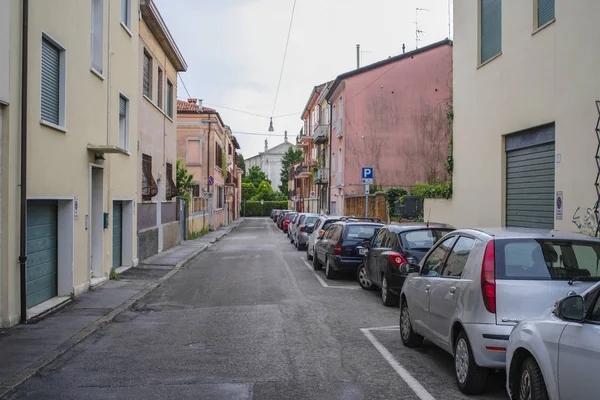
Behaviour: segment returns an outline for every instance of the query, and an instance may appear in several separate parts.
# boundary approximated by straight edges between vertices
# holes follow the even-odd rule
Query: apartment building
[[[597,180],[598,168],[597,161],[600,82],[596,77],[600,54],[593,50],[600,32],[595,16],[600,12],[600,3],[595,1],[539,0],[521,1],[479,0],[475,3],[454,2],[454,154],[453,199],[446,201],[429,199],[425,204],[426,213],[430,209],[432,219],[451,223],[456,226],[497,226],[546,228],[597,234],[598,218],[594,211],[598,205]]]

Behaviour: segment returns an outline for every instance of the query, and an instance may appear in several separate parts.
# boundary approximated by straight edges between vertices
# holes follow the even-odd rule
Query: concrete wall
[[[138,254],[141,261],[149,257],[158,253],[158,227],[154,227],[140,230],[137,232],[138,238]]]
[[[163,251],[177,245],[182,242],[181,233],[181,226],[179,221],[171,222],[163,225]]]
[[[188,223],[189,225],[188,229],[190,233],[194,232],[198,232],[202,230],[204,227],[204,229],[208,229],[208,215],[195,215],[190,217],[189,216]]]
[[[502,55],[482,66],[478,66],[478,8],[464,2],[454,2],[454,158],[455,162],[452,207],[444,203],[432,204],[432,215],[447,215],[443,219],[458,226],[496,226],[505,224],[505,164],[504,137],[508,134],[555,121],[556,154],[560,156],[560,163],[556,163],[555,190],[563,192],[564,200],[563,220],[555,220],[555,229],[591,233],[590,227],[580,227],[572,221],[578,216],[582,221],[588,208],[593,207],[597,199],[594,184],[597,172],[594,156],[598,143],[594,131],[598,116],[594,101],[600,100],[600,82],[596,66],[600,63],[600,53],[588,50],[596,47],[600,29],[595,17],[600,11],[600,3],[593,0],[578,1],[556,0],[556,22],[537,31],[534,21],[534,9],[530,2],[502,2]]]

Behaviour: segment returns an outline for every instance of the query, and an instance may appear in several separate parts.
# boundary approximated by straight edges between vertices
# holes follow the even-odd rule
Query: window
[[[91,0],[91,68],[92,68],[99,73],[102,74],[103,70],[103,40],[104,32],[103,34],[104,22],[104,0]]]
[[[121,0],[121,21],[129,30],[131,26],[131,0]]]
[[[158,70],[157,79],[157,88],[158,92],[157,105],[162,111],[163,107],[163,72],[161,68],[159,66]]]
[[[436,248],[433,251],[425,261],[421,271],[421,275],[430,276],[440,276],[443,268],[444,261],[448,252],[452,245],[456,237],[453,236],[445,240]]]
[[[196,138],[188,138],[186,146],[186,165],[202,165],[202,144],[200,139]]]
[[[152,92],[152,59],[150,55],[144,50],[143,71],[143,94],[151,100]]]
[[[537,28],[541,27],[547,24],[555,19],[555,0],[537,0]]]
[[[220,170],[222,167],[222,155],[223,157],[221,145],[217,142],[215,142],[215,166],[219,168]]]
[[[595,305],[593,305],[590,309],[588,320],[593,322],[600,323],[600,297],[597,292],[593,294],[590,293],[590,297],[596,297],[596,300]]]
[[[64,117],[65,109],[65,49],[44,35],[42,39],[41,83],[41,119],[45,122],[61,127],[65,125]]]
[[[480,63],[484,63],[501,53],[502,48],[501,25],[501,9],[502,11],[501,0],[480,0]]]
[[[383,229],[378,232],[378,233],[375,237],[371,246],[373,248],[377,248],[381,247],[382,244],[386,234],[387,230]]]
[[[470,254],[470,252],[474,245],[475,241],[474,239],[466,237],[460,237],[457,241],[448,257],[448,259],[442,275],[446,277],[453,277],[460,278]]]
[[[427,251],[439,240],[446,234],[452,230],[442,230],[438,229],[426,230],[420,230],[410,231],[400,234],[403,246],[406,250],[414,250]]]
[[[177,187],[173,179],[173,171],[172,164],[167,162],[166,167],[166,200],[169,201],[173,199],[173,198],[177,196]]]
[[[343,98],[341,95],[339,98],[339,108],[338,106],[339,119],[342,119],[343,117]]]
[[[200,184],[196,183],[194,184],[192,184],[191,188],[192,192],[192,196],[195,198],[199,198],[201,195],[200,196],[201,191],[201,187]]]
[[[342,171],[342,150],[340,147],[338,150],[338,173],[341,173]]]
[[[119,97],[119,147],[125,150],[129,150],[129,100],[121,94]]]
[[[224,190],[223,186],[217,186],[217,209],[222,209],[224,206]]]
[[[156,196],[158,192],[158,187],[153,177],[152,172],[152,157],[143,153],[142,162],[142,201],[151,201],[152,197]]]
[[[382,227],[375,225],[348,225],[346,230],[344,234],[344,239],[355,240],[360,240],[371,239],[378,231]],[[384,244],[386,241],[384,238]]]
[[[331,155],[331,164],[332,166],[336,166],[335,157],[335,152],[332,152]],[[336,176],[336,169],[332,168],[332,175]]]
[[[174,94],[173,89],[173,85],[168,79],[167,82],[167,95],[166,104],[167,108],[166,112],[168,116],[172,119],[173,117],[173,100]]]

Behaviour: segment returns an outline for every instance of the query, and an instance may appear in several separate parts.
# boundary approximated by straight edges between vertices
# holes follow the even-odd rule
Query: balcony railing
[[[327,184],[329,180],[329,169],[327,168],[319,168],[315,176],[314,181],[315,184]]]
[[[318,125],[313,134],[315,144],[326,143],[328,139],[329,127],[329,125],[323,124],[319,125]]]
[[[335,131],[336,137],[340,138],[339,137],[343,136],[343,121],[341,118],[333,122],[333,127]]]

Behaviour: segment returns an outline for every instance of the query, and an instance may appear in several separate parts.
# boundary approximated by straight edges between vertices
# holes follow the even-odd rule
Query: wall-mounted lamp
[[[104,160],[105,162],[105,157],[104,159],[103,154],[96,153],[95,156],[95,163],[99,164],[103,164]]]

